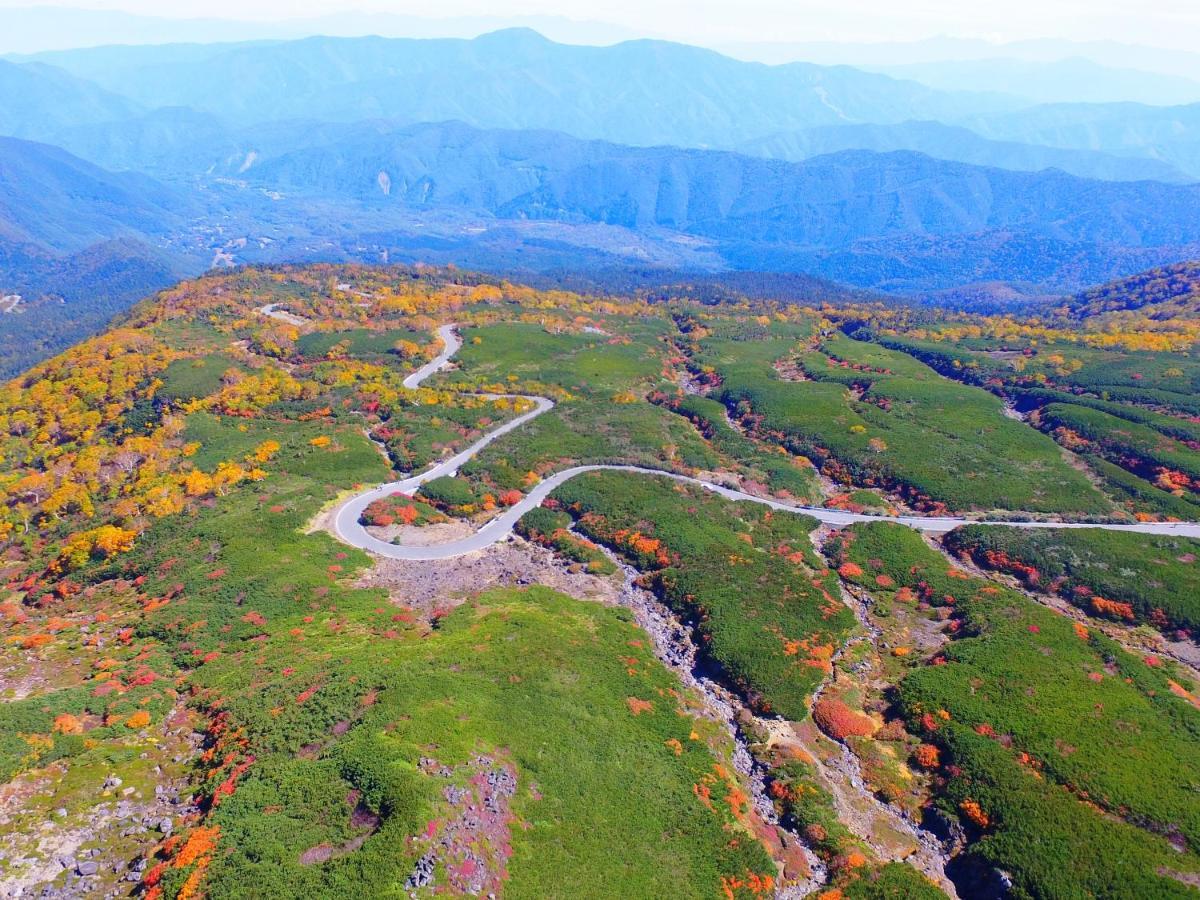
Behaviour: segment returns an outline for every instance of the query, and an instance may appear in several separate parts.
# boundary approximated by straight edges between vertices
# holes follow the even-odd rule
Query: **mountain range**
[[[38,245],[53,251],[74,252],[100,240],[121,237],[160,235],[177,229],[192,202],[187,196],[148,177],[131,172],[111,173],[56,147],[0,136],[0,240]]]
[[[1193,81],[1200,70],[1200,54],[1194,49],[1148,45],[1110,40],[1083,40],[1049,37],[1006,40],[941,35],[915,40],[882,40],[859,42],[845,40],[724,42],[715,48],[736,58],[774,64],[803,59],[818,64],[841,64],[876,70],[905,66],[976,64],[985,61],[1055,64],[1071,60],[1085,60],[1105,68],[1164,75]]]
[[[306,235],[309,249],[332,240],[350,256],[401,252],[433,233],[455,242],[503,227],[599,248],[611,257],[643,261],[651,246],[664,264],[773,271],[801,270],[868,288],[912,292],[941,290],[967,282],[1001,280],[1065,291],[1185,256],[1200,242],[1200,186],[1153,182],[1106,182],[1079,178],[1059,171],[1022,172],[954,163],[911,152],[842,151],[796,163],[718,151],[620,145],[545,131],[480,129],[452,121],[395,128],[372,123],[308,128],[303,139],[277,135],[274,146],[215,169],[212,181],[188,191],[183,181],[165,185],[143,175],[108,173],[57,148],[9,139],[0,145],[6,172],[0,209],[10,241],[38,244],[48,252],[76,251],[89,242],[122,237],[158,240],[195,256],[232,246],[253,261],[274,260],[288,240]],[[627,235],[625,251],[586,234],[598,228]]]
[[[60,144],[103,165],[142,167],[162,160],[174,144],[187,144],[198,124],[202,143],[219,131],[226,144],[245,143],[244,129],[292,120],[331,122],[385,120],[398,125],[455,119],[482,128],[559,130],[577,137],[643,146],[664,145],[753,152],[785,143],[793,154],[806,152],[806,134],[817,152],[839,149],[912,149],[942,158],[1020,169],[1055,166],[1089,178],[1200,180],[1200,147],[1195,136],[1198,105],[1151,105],[1130,102],[1042,103],[1021,94],[1023,84],[1065,84],[1064,68],[1076,81],[1098,83],[1090,63],[971,64],[982,72],[973,81],[945,63],[939,87],[853,68],[799,62],[773,66],[744,62],[701,48],[644,39],[601,47],[557,44],[528,29],[511,29],[470,39],[311,38],[297,41],[88,48],[11,58],[0,84],[13,85],[0,102],[0,119],[7,134]],[[112,154],[113,140],[91,130],[104,124],[130,135],[142,154]],[[840,132],[840,146],[820,146],[823,131],[870,125],[887,131]],[[946,84],[977,84],[989,90],[945,90]],[[1185,88],[1159,91],[1162,97],[1190,97]],[[1108,81],[1126,81],[1119,72]]]
[[[0,53],[26,53],[111,45],[154,45],[188,43],[244,42],[254,40],[292,40],[315,36],[359,37],[366,36],[433,38],[469,38],[510,27],[530,27],[560,42],[579,44],[608,44],[650,35],[614,23],[556,15],[456,15],[434,16],[410,15],[381,11],[343,10],[318,16],[269,19],[225,18],[215,16],[186,18],[169,14],[174,11],[164,6],[160,15],[139,14],[122,10],[40,5],[0,7]]]
[[[458,119],[479,127],[555,129],[583,138],[600,138],[624,143],[732,147],[738,142],[775,131],[845,122],[898,122],[913,118],[956,119],[983,110],[1008,113],[1022,105],[1019,99],[948,92],[855,69],[798,63],[772,67],[740,62],[705,49],[655,41],[631,41],[604,48],[557,44],[528,29],[512,29],[469,40],[433,40],[313,38],[294,42],[175,48],[149,47],[105,48],[44,54],[37,58],[149,108],[184,106],[241,125],[300,118],[339,122],[378,118],[409,122]]]
[[[851,124],[823,126],[792,132],[779,133],[743,143],[736,149],[749,155],[798,161],[843,150],[862,149],[882,152],[908,150],[946,160],[1020,171],[1038,171],[1056,169],[1086,178],[1115,181],[1157,180],[1178,183],[1192,182],[1194,178],[1165,160],[1142,156],[1123,156],[1092,149],[1075,149],[1013,140],[989,139],[965,127],[945,124],[937,121],[907,121],[895,124]]]
[[[601,47],[559,44],[525,28],[469,39],[312,38],[290,41],[95,47],[0,59],[0,186],[0,292],[30,295],[22,309],[80,296],[105,309],[181,273],[196,273],[211,265],[314,260],[425,261],[529,272],[569,269],[800,272],[863,289],[917,297],[1049,297],[1196,255],[1200,240],[1200,105],[1156,106],[1134,103],[1035,103],[1018,92],[948,90],[878,72],[800,62],[773,66],[736,60],[705,49],[645,39]],[[15,329],[16,316],[0,316],[0,328]],[[56,314],[72,318],[73,299]]]
[[[339,139],[252,163],[241,175],[275,189],[340,197],[364,203],[403,205],[410,208],[460,207],[506,218],[598,222],[634,229],[664,228],[719,240],[753,241],[814,250],[842,247],[864,239],[975,234],[995,229],[1041,235],[1050,240],[1133,246],[1184,245],[1200,238],[1200,186],[1086,181],[1059,172],[1025,173],[951,163],[910,152],[845,151],[791,164],[730,153],[664,147],[644,148],[576,139],[557,132],[481,130],[453,122],[388,130],[354,129]]]
[[[937,89],[1012,93],[1040,103],[1081,102],[1097,103],[1114,102],[1134,102],[1159,106],[1200,102],[1200,81],[1196,78],[1131,68],[1107,66],[1082,56],[1047,61],[998,58],[936,61],[885,66],[864,66],[867,70],[921,83]]]

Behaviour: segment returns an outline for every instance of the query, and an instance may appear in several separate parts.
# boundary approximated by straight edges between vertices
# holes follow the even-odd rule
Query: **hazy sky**
[[[423,0],[164,0],[0,0],[0,6],[67,6],[123,10],[158,16],[276,19],[323,15],[348,10],[442,17],[467,16],[552,15],[617,24],[643,34],[710,43],[747,41],[868,40],[908,40],[937,35],[1011,40],[1038,37],[1090,40],[1105,39],[1184,49],[1200,46],[1200,0],[899,0],[630,0],[608,0],[603,6],[591,0],[441,0],[434,6]]]

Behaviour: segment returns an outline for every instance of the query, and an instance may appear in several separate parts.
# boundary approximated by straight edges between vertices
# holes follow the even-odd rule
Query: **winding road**
[[[729,499],[763,504],[777,510],[807,515],[827,524],[839,527],[859,522],[889,521],[932,533],[944,533],[964,524],[989,524],[1028,528],[1096,528],[1131,532],[1175,535],[1200,538],[1200,523],[1100,523],[996,522],[951,517],[881,516],[791,504],[754,495],[691,477],[633,465],[581,465],[562,470],[542,480],[522,499],[468,537],[432,546],[408,546],[389,543],[372,536],[359,521],[365,509],[373,502],[396,493],[412,494],[423,484],[438,477],[451,475],[488,445],[554,407],[549,398],[523,395],[477,394],[485,398],[525,399],[535,404],[535,408],[503,424],[458,453],[417,474],[364,491],[344,502],[333,514],[333,531],[343,542],[384,557],[405,560],[435,560],[452,558],[481,550],[508,537],[517,521],[527,512],[536,507],[559,486],[577,475],[594,471],[618,471],[654,475],[700,486]],[[454,325],[444,325],[437,332],[445,347],[439,355],[403,380],[404,387],[414,389],[447,364],[462,346]]]

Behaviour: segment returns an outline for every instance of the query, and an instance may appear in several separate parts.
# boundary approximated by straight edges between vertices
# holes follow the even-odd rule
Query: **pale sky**
[[[912,40],[939,35],[985,38],[1000,41],[1044,37],[1078,40],[1109,40],[1191,50],[1200,46],[1200,0],[839,0],[607,0],[602,6],[591,0],[441,0],[433,7],[427,0],[137,0],[0,0],[0,7],[64,6],[122,10],[156,16],[273,20],[324,15],[352,10],[441,17],[470,16],[548,15],[616,24],[642,34],[706,43],[833,40],[852,41]]]

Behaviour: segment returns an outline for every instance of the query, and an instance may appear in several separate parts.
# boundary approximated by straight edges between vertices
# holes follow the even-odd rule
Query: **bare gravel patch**
[[[385,588],[395,603],[429,612],[435,607],[444,611],[483,591],[494,588],[539,584],[581,599],[613,604],[619,603],[622,587],[620,578],[587,573],[582,566],[567,564],[548,549],[533,544],[515,535],[511,539],[464,556],[445,560],[417,561],[378,559],[374,567],[359,579],[359,586]]]

